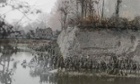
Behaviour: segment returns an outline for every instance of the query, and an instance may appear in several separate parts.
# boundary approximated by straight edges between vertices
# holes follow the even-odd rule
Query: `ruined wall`
[[[89,57],[95,59],[107,59],[103,57],[105,56],[106,57],[110,55],[121,55],[121,56],[125,55],[129,56],[138,61],[140,58],[139,59],[140,53],[139,54],[140,48],[140,32],[138,31],[135,32],[131,30],[118,31],[114,30],[94,30],[93,29],[91,30],[80,29],[75,27],[75,28],[70,27],[66,29],[68,30],[63,30],[59,36],[57,41],[59,45],[60,49],[61,52],[64,57],[65,58],[69,56],[82,56]]]

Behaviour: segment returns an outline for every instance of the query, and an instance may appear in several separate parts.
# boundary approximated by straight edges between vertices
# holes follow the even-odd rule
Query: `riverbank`
[[[88,74],[89,76],[95,74],[98,76],[103,76],[120,77],[139,77],[139,68],[135,63],[130,60],[123,59],[121,60],[117,58],[114,56],[116,58],[109,58],[112,60],[112,64],[110,61],[107,65],[107,63],[103,61],[99,62],[96,61],[98,60],[93,60],[86,56],[87,57],[82,57],[78,58],[77,56],[73,57],[68,57],[65,59],[64,59],[56,42],[46,41],[49,43],[44,43],[46,42],[45,40],[43,44],[41,40],[39,41],[31,40],[35,43],[30,44],[24,43],[25,44],[19,43],[16,44],[10,43],[9,44],[14,47],[16,46],[20,51],[25,51],[33,53],[40,58],[37,59],[43,59],[45,64],[47,59],[51,64],[52,68],[53,66],[52,70],[55,69],[60,68],[64,68],[66,71],[61,70],[57,73],[67,74],[80,75],[84,75]],[[117,71],[111,69],[114,69],[112,68],[117,69],[118,66],[119,70]],[[93,71],[95,70],[100,71],[100,73],[98,72]],[[44,64],[42,65],[46,66],[48,65]],[[123,67],[121,66],[125,64],[125,66]],[[132,65],[130,66],[128,68],[128,65]],[[134,74],[129,74],[130,72]],[[130,61],[129,63],[126,61]],[[125,70],[125,68],[127,69],[129,70]],[[121,62],[124,61],[124,63]],[[91,73],[86,73],[89,72]],[[104,73],[107,72],[109,73]],[[121,70],[123,71],[120,71]],[[80,72],[77,72],[78,71]]]
[[[140,78],[140,73],[134,74],[120,75],[109,75],[108,73],[104,72],[99,72],[101,73],[97,72],[99,73],[92,71],[94,72],[86,72],[88,71],[83,72],[71,71],[58,71],[57,73],[58,75],[62,75],[75,76],[87,76],[91,77],[89,76],[96,77],[106,77],[119,78]],[[56,72],[55,71],[55,73],[56,73]]]

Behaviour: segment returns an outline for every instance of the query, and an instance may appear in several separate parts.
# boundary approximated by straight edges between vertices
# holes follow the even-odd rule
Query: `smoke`
[[[140,0],[122,0],[122,2],[120,8],[120,17],[124,17],[129,19],[133,19],[135,16],[139,16],[140,14],[139,9],[140,11],[140,4],[139,6]],[[49,15],[45,15],[48,17],[44,17],[40,20],[44,20],[42,19],[46,20],[45,23],[46,26],[50,27],[54,30],[59,29],[61,29],[60,14],[57,10],[59,5],[61,2],[61,1],[65,1],[63,0],[57,0],[54,7],[53,7],[51,11],[52,11]],[[110,17],[115,13],[115,9],[116,3],[117,0],[105,0],[104,15],[106,17]],[[0,0],[0,3],[3,3],[7,1],[8,0]],[[102,3],[101,3],[100,7],[100,11],[102,8]],[[70,1],[77,1],[75,0],[67,0]],[[104,1],[102,0],[100,0],[100,2]],[[72,7],[74,7],[73,4]],[[46,8],[45,6],[44,10]],[[40,18],[41,17],[37,18],[40,19]]]
[[[122,2],[120,8],[120,17],[124,17],[130,19],[130,20],[137,16],[139,16],[140,14],[139,9],[140,11],[140,4],[139,6],[140,0],[122,0]],[[54,9],[55,13],[51,14],[50,18],[48,19],[48,23],[52,28],[56,29],[61,28],[60,22],[59,19],[60,21],[60,16],[58,12],[56,12],[57,9],[62,0],[57,0],[57,1],[56,5],[52,11],[53,11]],[[116,4],[117,0],[105,0],[104,15],[105,17],[109,17],[113,16],[115,12]],[[102,0],[100,0],[101,3],[100,8],[102,8]],[[72,1],[72,0],[68,0],[68,1]],[[77,1],[75,0],[73,0],[73,1]]]

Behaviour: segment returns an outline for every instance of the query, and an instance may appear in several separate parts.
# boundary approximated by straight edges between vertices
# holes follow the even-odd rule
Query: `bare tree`
[[[104,9],[105,1],[103,0],[102,7],[102,14],[101,16],[103,19],[104,15]]]
[[[2,0],[4,1],[0,2],[0,8],[3,8],[8,6],[11,7],[11,10],[6,12],[7,13],[1,14],[0,15],[0,32],[1,38],[5,38],[11,34],[11,33],[15,33],[16,31],[15,32],[13,28],[16,24],[17,26],[21,20],[22,22],[22,20],[25,16],[28,20],[32,20],[28,17],[28,14],[37,14],[42,12],[38,9],[32,9],[32,8],[28,3],[23,1],[24,2],[16,0],[10,0],[9,2],[6,0]],[[9,24],[5,21],[6,14],[10,12],[11,11],[13,11],[16,10],[22,13],[23,15],[23,17],[18,21],[17,22],[14,26],[13,26]]]
[[[63,29],[67,28],[67,23],[68,15],[70,12],[70,8],[69,1],[62,1],[61,5],[62,3],[61,7],[59,4],[59,10],[61,14],[61,22],[60,20],[62,28]]]

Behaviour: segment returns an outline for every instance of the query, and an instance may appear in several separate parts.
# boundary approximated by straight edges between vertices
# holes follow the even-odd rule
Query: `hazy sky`
[[[44,13],[50,13],[52,8],[54,7],[56,0],[16,0],[18,1],[22,1],[30,3],[28,4],[31,5],[32,8],[36,8],[39,9]],[[23,17],[23,14],[17,10],[11,11],[9,11],[13,9],[9,6],[7,6],[3,8],[0,8],[0,14],[6,13],[6,20],[10,23],[11,23],[16,20],[17,20],[17,21]],[[26,15],[33,21],[38,18],[39,15],[40,17],[40,14],[36,15],[34,15],[28,14],[30,15]],[[26,18],[25,18],[21,21],[26,22],[30,21]]]
[[[40,9],[42,10],[42,14],[33,15],[29,14],[28,17],[32,20],[30,20],[26,18],[24,18],[21,22],[24,26],[26,25],[30,22],[31,24],[33,21],[33,24],[37,24],[37,21],[38,21],[42,22],[41,21],[45,22],[46,25],[50,26],[55,29],[59,28],[60,27],[59,18],[58,20],[59,16],[56,12],[55,14],[51,13],[52,9],[56,9],[54,7],[56,4],[57,0],[18,0],[16,1],[21,1],[28,2],[31,6],[31,7],[35,8]],[[120,11],[121,11],[120,15],[124,17],[130,18],[130,19],[135,17],[133,16],[137,16],[140,15],[140,0],[121,0],[124,2],[121,4],[121,8]],[[0,14],[6,13],[7,12],[6,16],[6,20],[10,23],[14,22],[18,22],[23,16],[23,14],[16,10],[15,11],[10,11],[12,7],[7,6],[7,7],[1,9],[0,7]],[[105,13],[106,16],[110,16],[113,15],[116,3],[117,0],[105,0],[105,7],[104,9],[106,10]],[[28,25],[27,29],[30,26]],[[4,1],[2,0],[0,0],[0,1]],[[103,0],[99,0],[101,1]],[[38,20],[36,20],[37,18]],[[35,20],[36,22],[34,22]],[[9,11],[11,12],[9,12],[8,11]]]
[[[120,16],[121,16],[132,19],[133,18],[136,16],[139,16],[140,14],[140,0],[122,0],[122,3],[120,7]],[[105,0],[106,2],[105,6],[106,6],[105,10],[106,8],[106,12],[107,16],[109,16],[113,14],[115,10],[114,10],[116,5],[116,1],[118,0]]]

